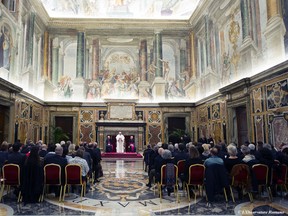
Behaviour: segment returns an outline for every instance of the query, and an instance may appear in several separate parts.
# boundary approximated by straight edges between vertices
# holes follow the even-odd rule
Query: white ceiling
[[[163,20],[167,19],[172,20],[187,20],[189,19],[199,3],[200,0],[39,0],[43,5],[47,12],[51,18],[92,18],[107,19],[111,18],[116,19],[156,19]]]

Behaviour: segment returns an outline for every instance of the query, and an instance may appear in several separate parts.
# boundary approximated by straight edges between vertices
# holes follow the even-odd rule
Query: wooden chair
[[[49,186],[53,185],[54,186],[58,186],[60,187],[59,202],[62,200],[62,192],[63,188],[61,180],[61,166],[57,164],[48,164],[44,166],[44,184],[42,198],[42,202],[44,198],[45,188],[47,192],[48,188],[49,190]]]
[[[205,175],[205,166],[201,164],[194,164],[189,167],[189,175],[188,182],[185,183],[185,189],[186,187],[189,203],[190,201],[190,191],[189,187],[194,186],[198,187],[199,189],[199,195],[202,190],[202,196],[203,194],[203,190]],[[194,193],[194,194],[195,204],[196,202],[196,193]]]
[[[63,196],[63,200],[64,202],[66,190],[67,186],[78,185],[82,186],[81,187],[81,192],[80,196],[82,201],[82,197],[85,196],[86,188],[86,182],[82,180],[82,169],[80,165],[76,164],[67,164],[65,168],[65,182]]]
[[[10,191],[10,188],[11,186],[19,188],[20,186],[20,169],[19,165],[15,164],[5,164],[2,168],[3,181],[0,194],[0,202],[2,199],[3,195],[5,186],[7,186],[7,191]],[[20,202],[21,200],[21,190],[19,190],[19,192],[17,202]]]
[[[174,191],[174,193],[178,202],[179,202],[178,187],[178,167],[175,165],[171,163],[168,165],[169,164],[162,165],[161,170],[160,182],[157,183],[159,195],[160,195],[160,201],[162,204],[162,187],[165,186],[173,187]],[[173,166],[173,170],[172,168],[173,174],[173,179],[168,179],[167,174],[167,166],[170,166],[170,165]]]
[[[251,184],[250,169],[248,165],[244,164],[237,164],[233,166],[233,167],[230,174],[231,179],[230,190],[233,202],[235,202],[234,196],[233,192],[232,187],[240,187],[241,190],[244,195],[244,188],[247,191],[250,201],[253,202],[253,198],[251,193],[250,192]]]
[[[271,189],[269,183],[270,185],[269,176],[269,167],[267,165],[261,164],[256,164],[252,166],[252,170],[255,177],[257,181],[258,186],[259,196],[261,193],[261,189],[262,187],[266,188],[269,198],[270,201],[272,201],[272,194]]]

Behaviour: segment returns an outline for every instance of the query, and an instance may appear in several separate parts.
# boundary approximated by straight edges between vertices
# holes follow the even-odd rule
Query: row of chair
[[[61,175],[61,166],[57,164],[48,164],[44,166],[44,179],[43,192],[41,196],[39,197],[39,201],[43,201],[45,193],[48,191],[49,186],[60,186],[60,192],[59,201],[64,201],[67,187],[73,185],[81,185],[81,200],[84,195],[85,197],[86,187],[86,182],[82,178],[82,169],[80,165],[76,164],[69,164],[65,166],[65,178],[64,191],[63,186]],[[20,169],[19,165],[15,164],[5,164],[2,168],[2,185],[0,195],[0,202],[2,199],[5,187],[7,187],[7,191],[10,191],[10,187],[15,187],[19,188],[21,183],[20,180]],[[21,200],[21,190],[20,190],[17,201],[20,202]]]
[[[244,164],[238,164],[233,167],[230,176],[230,182],[229,186],[232,200],[235,202],[235,200],[233,192],[233,188],[237,187],[241,190],[244,195],[245,191],[248,195],[251,202],[253,202],[253,197],[251,191],[251,178],[250,169],[248,165]],[[186,190],[189,202],[190,202],[190,188],[195,187],[199,189],[199,195],[202,190],[202,197],[205,184],[205,173],[206,169],[203,164],[194,164],[189,167],[189,176],[188,180],[183,182],[183,190]],[[171,181],[167,182],[167,164],[161,167],[161,173],[160,180],[157,184],[158,190],[160,197],[160,202],[162,202],[162,190],[163,186],[169,186],[173,187],[176,198],[179,203],[178,186],[178,179],[182,172],[184,173],[184,161],[179,161],[177,165],[173,164],[170,164],[173,169],[172,171],[175,179],[171,184]],[[269,166],[262,164],[254,164],[251,171],[253,173],[254,177],[257,182],[259,195],[264,187],[266,189],[270,200],[272,201],[272,193],[271,191],[268,173],[269,173]],[[286,183],[288,185],[287,178],[287,166],[283,164],[281,167],[281,176],[277,175],[272,170],[273,176],[273,180],[277,186],[284,187],[287,193]],[[223,190],[226,202],[228,201],[226,190],[224,186]],[[196,193],[194,193],[194,199],[196,203]],[[207,192],[206,194],[206,200],[207,198]]]

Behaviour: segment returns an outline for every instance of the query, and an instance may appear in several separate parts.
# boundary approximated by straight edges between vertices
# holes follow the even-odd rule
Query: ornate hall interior
[[[288,143],[288,1],[281,0],[73,0],[0,0],[0,142],[6,141],[12,144],[16,142],[25,143],[29,140],[35,144],[40,140],[46,144],[60,142],[56,138],[57,128],[61,128],[68,140],[75,144],[97,142],[103,156],[102,163],[103,175],[81,200],[78,193],[71,193],[63,202],[48,194],[43,202],[32,204],[18,203],[15,194],[5,194],[0,203],[0,215],[151,215],[265,215],[288,215],[288,192],[281,192],[270,201],[266,192],[252,202],[245,195],[242,200],[235,197],[234,203],[229,195],[227,203],[222,195],[212,204],[206,202],[205,196],[190,201],[185,190],[179,190],[179,202],[164,192],[162,200],[154,187],[147,187],[148,175],[143,166],[143,153],[149,145],[160,143],[179,143],[181,135],[188,134],[191,142],[196,143],[202,138],[212,139],[214,143],[235,143],[239,149],[242,144],[262,142],[271,144],[278,150]],[[114,141],[120,130],[127,140],[133,135],[137,157],[105,157],[107,135]]]

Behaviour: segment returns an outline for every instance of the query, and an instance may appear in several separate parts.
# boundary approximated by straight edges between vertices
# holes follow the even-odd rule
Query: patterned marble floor
[[[276,198],[273,202],[269,202],[265,197],[259,201],[250,203],[246,197],[242,201],[230,202],[226,203],[223,197],[219,197],[219,201],[215,202],[211,206],[207,206],[205,199],[199,198],[196,204],[192,201],[189,203],[183,191],[180,191],[180,203],[177,203],[174,194],[168,196],[166,192],[161,203],[157,193],[155,194],[153,188],[149,189],[146,187],[147,179],[147,174],[143,170],[143,160],[131,161],[122,160],[110,161],[102,161],[104,176],[96,186],[92,186],[86,196],[81,200],[78,194],[71,193],[65,197],[65,201],[60,203],[55,199],[53,194],[49,194],[42,203],[24,205],[23,203],[17,204],[15,196],[11,194],[5,196],[0,206],[0,216],[3,215],[108,215],[127,216],[170,215],[262,215],[285,215],[288,210],[288,198]]]

